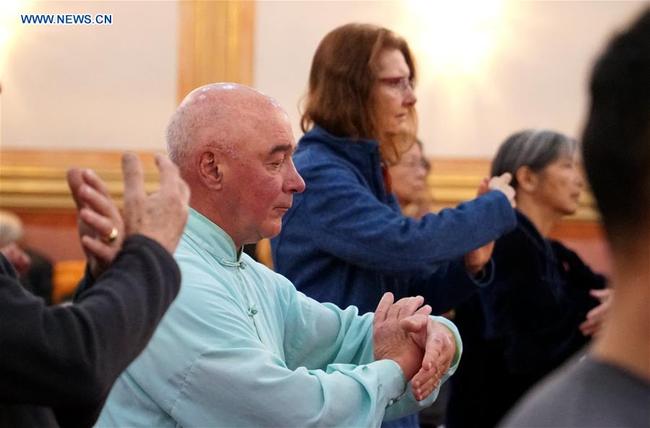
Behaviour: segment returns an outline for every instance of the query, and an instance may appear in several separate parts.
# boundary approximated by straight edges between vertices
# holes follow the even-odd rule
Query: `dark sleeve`
[[[492,260],[485,266],[483,277],[479,280],[475,279],[468,273],[463,258],[450,262],[438,264],[438,268],[432,275],[422,278],[415,278],[410,285],[409,295],[422,295],[425,299],[425,303],[429,304],[432,308],[433,314],[439,315],[459,305],[472,296],[482,287],[489,285],[492,281],[494,269]]]
[[[116,378],[145,347],[159,321],[177,294],[180,284],[180,272],[172,256],[156,242],[143,236],[133,236],[128,238],[112,266],[98,278],[92,286],[81,293],[76,305],[47,307],[42,300],[30,295],[9,275],[0,275],[0,403],[28,403],[45,406],[65,408],[72,406],[82,409],[102,402]]]
[[[495,239],[516,226],[516,218],[508,200],[501,192],[493,191],[451,209],[445,209],[436,214],[427,214],[419,220],[407,217],[381,201],[348,169],[338,164],[325,164],[304,170],[304,176],[309,185],[309,191],[302,196],[301,216],[307,224],[310,235],[321,250],[360,267],[391,275],[422,273],[431,273],[435,264],[453,260]]]
[[[580,332],[578,326],[584,319],[586,312],[595,305],[596,300],[588,295],[588,290],[591,286],[576,286],[574,278],[561,271],[566,265],[554,247],[552,254],[547,250],[540,250],[532,240],[518,230],[497,241],[493,257],[496,265],[496,277],[492,286],[480,291],[481,299],[484,308],[487,337],[503,339],[505,349],[504,353],[509,369],[517,373],[545,373],[588,341]]]

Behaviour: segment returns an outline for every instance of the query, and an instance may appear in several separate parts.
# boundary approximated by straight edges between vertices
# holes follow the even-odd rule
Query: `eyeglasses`
[[[413,82],[411,78],[407,76],[401,77],[390,77],[380,78],[376,79],[381,83],[389,87],[394,88],[398,90],[403,93],[409,90],[414,90]]]

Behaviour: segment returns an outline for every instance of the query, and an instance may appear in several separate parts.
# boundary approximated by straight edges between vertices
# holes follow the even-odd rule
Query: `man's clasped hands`
[[[431,308],[428,304],[423,306],[424,300],[421,296],[403,298],[395,302],[392,293],[388,292],[384,294],[376,309],[373,326],[374,360],[385,359],[391,359],[399,365],[406,379],[410,381],[413,394],[418,401],[422,400],[432,393],[450,366],[456,352],[456,345],[451,331],[446,327],[430,318]]]

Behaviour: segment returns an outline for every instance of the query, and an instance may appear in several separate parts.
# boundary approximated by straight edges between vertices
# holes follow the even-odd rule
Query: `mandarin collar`
[[[223,229],[199,212],[190,207],[185,233],[189,236],[205,251],[210,254],[222,264],[230,266],[238,266],[241,262],[242,248],[237,249],[232,239]]]

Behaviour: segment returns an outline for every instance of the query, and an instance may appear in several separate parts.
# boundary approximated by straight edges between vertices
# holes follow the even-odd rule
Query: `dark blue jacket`
[[[295,197],[293,206],[285,216],[281,233],[272,242],[272,253],[276,270],[291,279],[299,290],[320,301],[334,302],[342,307],[355,304],[361,313],[373,311],[385,291],[392,291],[396,298],[421,294],[437,313],[445,312],[475,292],[477,284],[466,272],[462,258],[466,253],[497,238],[514,227],[516,223],[514,213],[506,197],[500,192],[492,191],[455,209],[442,210],[439,214],[429,214],[418,220],[403,216],[395,197],[386,192],[380,162],[379,147],[377,141],[336,138],[317,126],[302,137],[294,157],[295,165],[307,184],[305,192]]]
[[[493,257],[503,270],[498,272],[491,287],[478,293],[486,317],[484,335],[487,339],[504,339],[506,361],[510,371],[514,373],[541,371],[546,372],[560,364],[588,341],[577,328],[585,319],[587,312],[596,306],[598,301],[588,293],[593,289],[603,289],[606,284],[605,277],[592,271],[575,253],[557,241],[544,238],[525,215],[517,211],[518,228],[497,241]]]
[[[463,362],[451,380],[452,390],[445,426],[456,428],[493,427],[522,396],[533,385],[561,364],[589,341],[578,329],[588,311],[597,305],[597,300],[590,296],[589,290],[604,288],[606,282],[603,276],[593,272],[575,253],[557,241],[544,238],[525,215],[517,211],[518,227],[495,242],[493,257],[498,270],[491,286],[483,289],[456,309],[455,322],[463,339]]]

